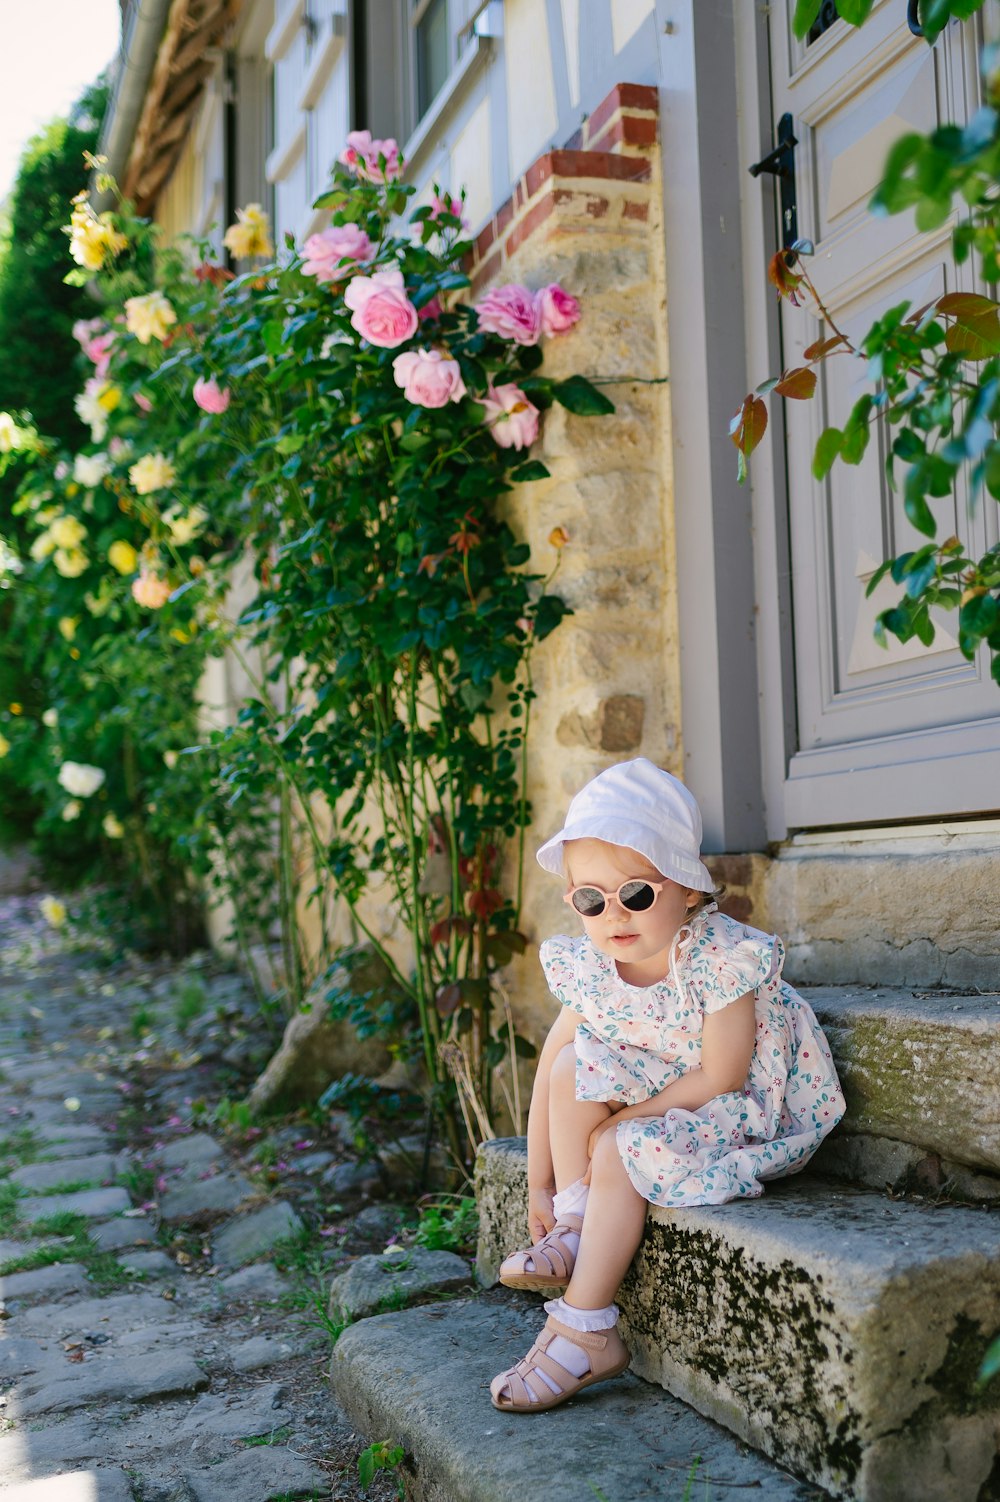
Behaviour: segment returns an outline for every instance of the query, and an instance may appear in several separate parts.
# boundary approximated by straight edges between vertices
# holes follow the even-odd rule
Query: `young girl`
[[[582,918],[583,936],[554,938],[541,945],[541,959],[550,988],[563,1007],[540,1054],[528,1120],[529,1229],[533,1245],[506,1258],[499,1277],[508,1286],[565,1294],[545,1304],[550,1319],[526,1357],[491,1383],[493,1404],[504,1411],[529,1412],[552,1408],[589,1384],[623,1372],[630,1359],[616,1327],[614,1296],[641,1240],[648,1203],[673,1207],[714,1204],[762,1194],[762,1181],[799,1171],[845,1111],[829,1048],[810,1007],[781,977],[782,942],[721,915],[713,898],[714,882],[700,859],[701,816],[694,798],[678,780],[641,758],[602,772],[571,801],[565,827],[537,852],[542,867],[566,880],[565,902]]]

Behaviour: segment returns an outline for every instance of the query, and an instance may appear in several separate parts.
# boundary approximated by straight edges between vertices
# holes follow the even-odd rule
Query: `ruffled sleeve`
[[[553,997],[576,1012],[582,1012],[577,975],[577,959],[581,940],[562,936],[555,936],[541,943],[539,955],[546,981]]]
[[[785,953],[781,939],[747,927],[717,914],[708,924],[686,953],[685,981],[700,1001],[704,1012],[709,1013],[720,1010],[746,994],[764,986],[779,985]]]

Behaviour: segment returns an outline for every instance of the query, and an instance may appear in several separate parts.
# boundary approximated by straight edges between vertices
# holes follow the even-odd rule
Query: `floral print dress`
[[[780,977],[785,951],[780,940],[725,917],[710,903],[681,928],[674,943],[670,977],[649,987],[635,987],[620,979],[614,959],[597,951],[588,938],[555,937],[541,945],[541,962],[553,996],[581,1017],[576,1032],[576,1097],[581,1100],[614,1101],[625,1107],[647,1099],[700,1064],[703,1018],[752,991],[756,1000],[756,1042],[744,1088],[718,1096],[698,1110],[672,1109],[661,1115],[618,1122],[616,1142],[633,1185],[653,1204],[675,1207],[714,1204],[762,1194],[762,1181],[799,1171],[846,1110],[829,1047],[810,1006]]]

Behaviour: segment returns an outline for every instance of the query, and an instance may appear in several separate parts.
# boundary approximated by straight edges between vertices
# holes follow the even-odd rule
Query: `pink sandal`
[[[584,1220],[580,1215],[566,1214],[559,1223],[536,1244],[511,1254],[503,1263],[499,1271],[499,1281],[508,1287],[540,1292],[560,1291],[565,1289],[570,1280],[575,1262],[575,1254],[563,1240],[561,1233],[569,1231],[579,1235]]]
[[[525,1357],[513,1367],[494,1378],[490,1390],[494,1407],[507,1412],[544,1411],[560,1404],[591,1384],[618,1375],[629,1366],[630,1356],[615,1326],[603,1331],[583,1332],[570,1328],[550,1315],[538,1338]],[[548,1347],[558,1334],[588,1352],[589,1370],[581,1377],[576,1377],[547,1354]],[[536,1375],[533,1386],[539,1397],[533,1398],[526,1381],[538,1373],[545,1373],[561,1390],[555,1393]]]

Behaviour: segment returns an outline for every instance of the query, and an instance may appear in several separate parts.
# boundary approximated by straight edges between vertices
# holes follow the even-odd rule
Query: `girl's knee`
[[[554,1086],[562,1089],[571,1088],[575,1095],[576,1071],[576,1055],[575,1044],[566,1044],[558,1053],[553,1061],[550,1074],[550,1087]]]
[[[611,1127],[603,1131],[595,1146],[592,1163],[592,1172],[606,1178],[614,1176],[628,1178],[617,1143],[617,1127]]]

